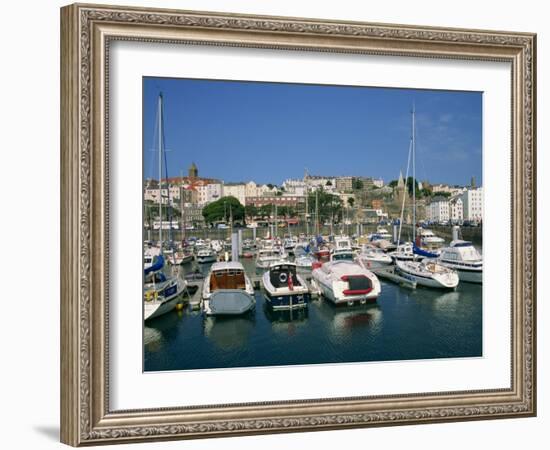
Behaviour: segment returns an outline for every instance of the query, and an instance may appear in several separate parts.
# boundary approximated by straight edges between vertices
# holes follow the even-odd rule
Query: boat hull
[[[318,284],[322,294],[324,298],[336,305],[346,305],[350,306],[356,304],[364,304],[377,302],[376,301],[378,297],[378,293],[371,293],[363,295],[339,296],[335,294],[335,291],[332,286],[330,286],[318,280]]]
[[[424,276],[406,271],[400,267],[396,265],[396,273],[402,277],[412,282],[416,282],[417,285],[431,288],[440,289],[455,289],[458,284],[458,277],[456,278],[453,276],[448,279],[441,277],[432,277]]]
[[[454,265],[443,263],[445,262],[440,262],[440,264],[453,270],[457,272],[460,280],[465,282],[481,284],[483,279],[483,270],[474,270],[470,269],[470,270],[454,266]]]
[[[144,320],[147,321],[155,318],[165,314],[175,309],[176,305],[182,302],[182,296],[184,291],[177,291],[176,289],[176,293],[168,298],[162,302],[152,301],[151,302],[145,301],[144,308]]]
[[[311,299],[310,293],[282,294],[272,294],[266,291],[265,297],[267,301],[269,306],[274,310],[290,310],[306,308]]]
[[[386,261],[374,259],[359,256],[358,258],[364,267],[369,270],[372,269],[382,268],[387,267],[393,264],[393,261],[390,257],[389,261]]]
[[[215,255],[210,255],[212,256],[198,256],[196,257],[197,263],[202,264],[211,263],[216,262],[217,259]]]

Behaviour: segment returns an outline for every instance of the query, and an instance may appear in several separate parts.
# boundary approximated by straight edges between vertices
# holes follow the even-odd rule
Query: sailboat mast
[[[307,176],[307,170],[306,168],[304,176],[305,190],[305,212],[306,232],[306,236],[309,237],[309,222],[308,199],[309,195],[308,191]]]
[[[415,191],[416,193],[416,182],[415,159],[415,150],[416,146],[415,135],[415,107],[413,103],[412,118],[412,154],[413,184],[412,188],[413,192],[413,242],[417,241],[416,240],[416,196]]]
[[[318,237],[319,233],[319,220],[318,201],[318,187],[315,192],[316,192],[316,196],[315,201],[316,201],[315,205],[316,211],[315,216],[316,214],[316,234]]]
[[[162,134],[162,93],[160,93],[158,99],[158,137],[159,159],[159,213],[160,217],[159,240],[159,246],[162,254],[162,230],[163,226],[162,209]]]

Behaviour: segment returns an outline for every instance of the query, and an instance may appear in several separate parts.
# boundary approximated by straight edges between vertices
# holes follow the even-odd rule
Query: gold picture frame
[[[536,414],[536,124],[536,35],[528,33],[441,28],[247,15],[75,4],[61,8],[61,388],[61,441],[74,446],[158,440],[289,432],[531,416]],[[108,285],[108,205],[108,69],[109,45],[115,40],[201,44],[278,49],[510,62],[512,69],[511,99],[512,216],[511,387],[507,389],[312,400],[122,411],[112,411],[109,406]]]

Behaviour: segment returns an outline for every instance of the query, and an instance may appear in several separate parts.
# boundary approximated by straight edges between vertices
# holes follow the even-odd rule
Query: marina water
[[[256,309],[247,316],[237,317],[205,317],[197,310],[173,311],[144,324],[144,371],[158,371],[309,364],[343,363],[448,358],[482,357],[482,285],[461,282],[455,291],[444,291],[419,287],[413,290],[381,280],[382,292],[375,304],[349,307],[336,307],[322,298],[311,301],[307,310],[274,312],[267,306],[262,290],[255,290]],[[257,276],[254,259],[241,260],[250,276]],[[183,273],[194,269],[195,265],[187,264],[181,268]],[[201,265],[201,269],[206,275],[210,265]]]

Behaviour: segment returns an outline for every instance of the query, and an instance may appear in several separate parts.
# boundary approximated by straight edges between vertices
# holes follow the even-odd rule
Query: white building
[[[309,192],[314,191],[321,188],[328,192],[334,192],[336,188],[336,178],[323,177],[317,176],[308,176],[305,181],[306,181]]]
[[[204,183],[198,184],[195,187],[198,193],[198,205],[202,206],[206,205],[212,202],[217,200],[222,197],[223,187],[221,183]]]
[[[465,188],[461,187],[451,186],[444,184],[436,184],[431,186],[432,191],[434,194],[441,193],[446,193],[452,195],[450,196],[455,196],[463,193],[465,189]]]
[[[238,199],[241,204],[245,206],[246,198],[246,184],[238,183],[230,183],[223,186],[223,197],[232,196]]]
[[[272,194],[278,190],[275,188],[271,189],[266,185],[259,185],[254,182],[255,181],[251,181],[245,184],[245,198],[252,197],[258,197]]]
[[[427,206],[426,211],[426,215],[428,220],[436,222],[450,221],[450,207],[448,199],[441,197],[434,197],[431,203]]]
[[[373,179],[373,186],[377,188],[382,188],[384,186],[384,182],[383,179],[379,178],[381,179]]]
[[[455,197],[451,197],[449,201],[450,220],[454,223],[462,222],[464,217],[463,212],[463,202],[461,196],[457,196]]]
[[[307,189],[307,185],[305,181],[297,179],[286,179],[282,185],[286,193],[301,196],[305,196],[306,191]]]
[[[158,187],[152,188],[146,188],[144,194],[144,201],[151,201],[158,204],[162,198],[162,205],[167,205],[170,197],[170,202],[173,206],[174,200],[170,194],[169,198],[169,189],[171,193],[171,188],[169,188],[165,185],[164,185],[160,193]],[[179,193],[177,198],[179,201]]]
[[[473,189],[468,189],[462,193],[463,213],[464,220],[468,220],[483,221],[483,187]]]

